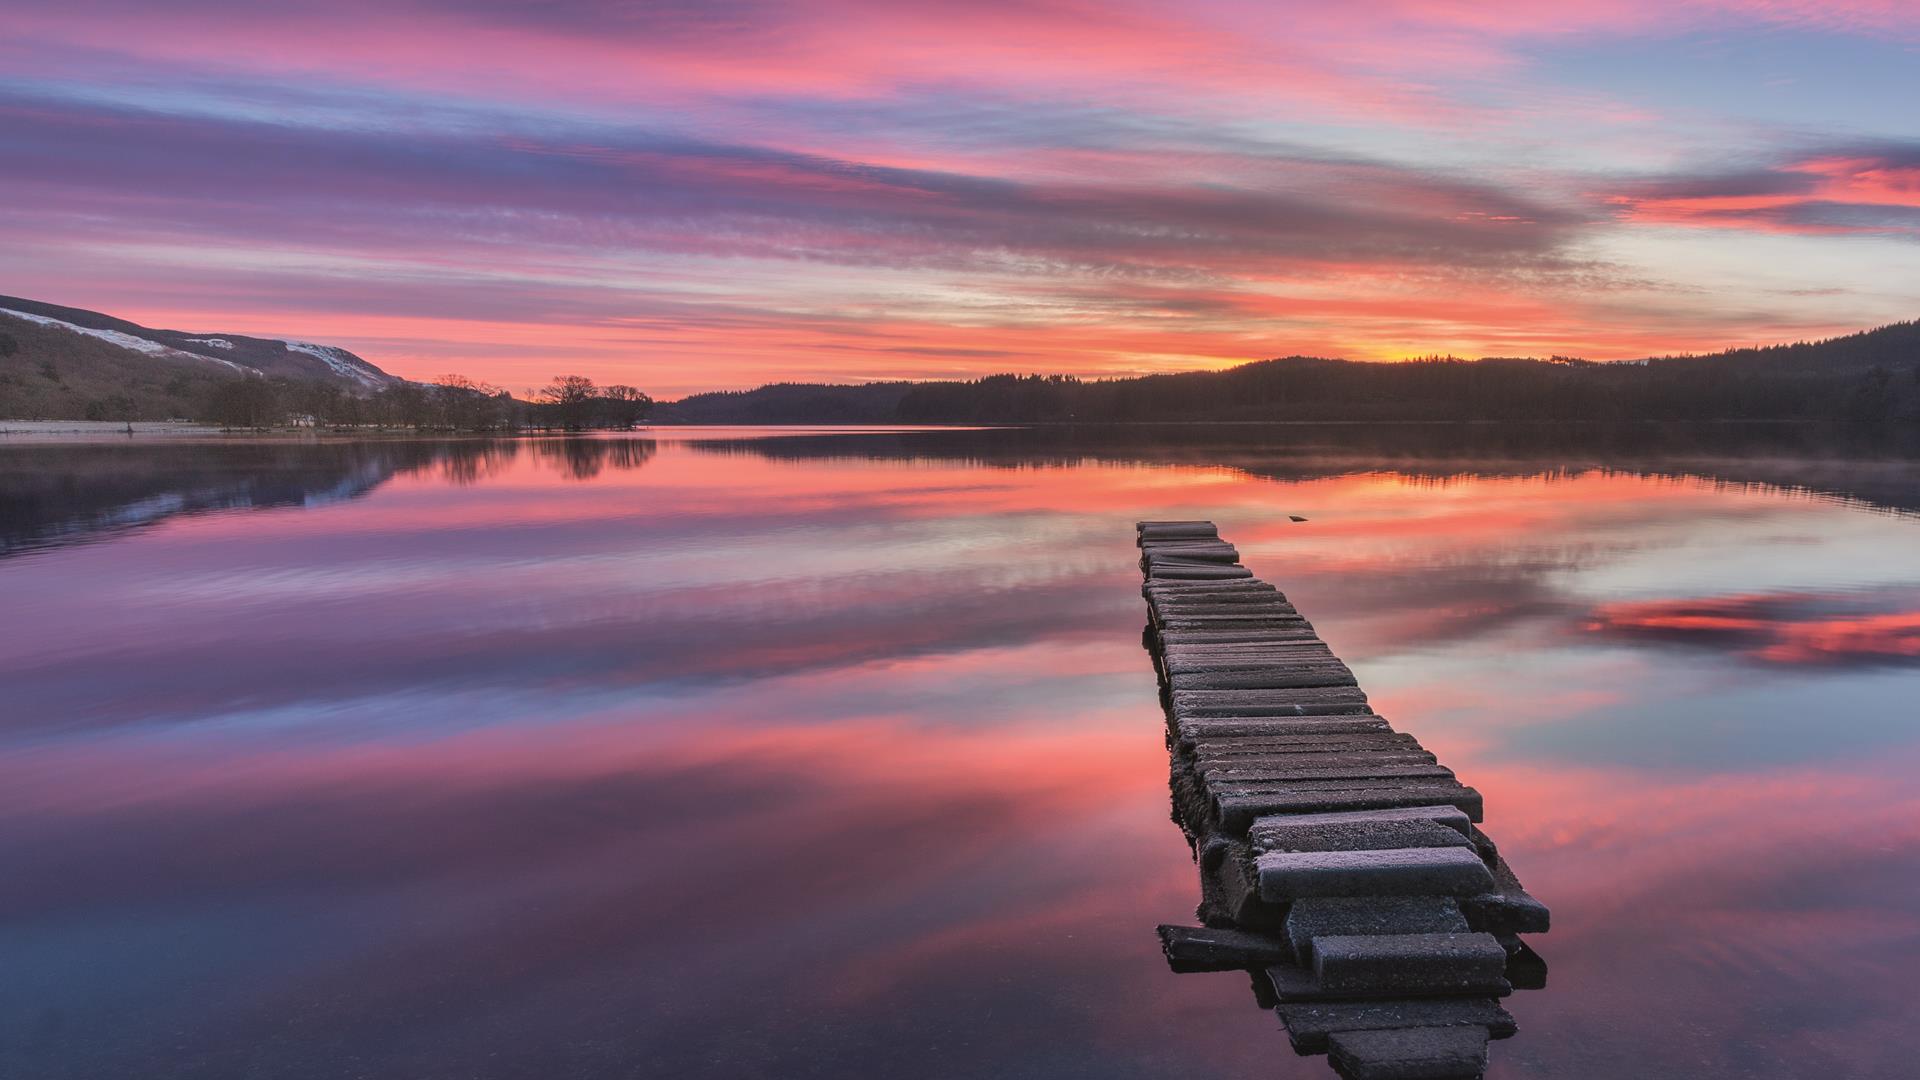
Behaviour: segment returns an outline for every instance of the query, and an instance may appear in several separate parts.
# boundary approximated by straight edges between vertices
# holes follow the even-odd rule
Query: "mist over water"
[[[1194,873],[1168,808],[1162,720],[1145,654],[1133,520],[1211,517],[1352,667],[1378,709],[1486,795],[1488,829],[1529,890],[1554,909],[1548,988],[1513,998],[1520,1035],[1494,1046],[1492,1077],[1907,1077],[1920,1044],[1909,1001],[1920,937],[1920,457],[1912,436],[1870,429],[1361,425],[832,433],[678,429],[618,438],[0,447],[0,1077],[1321,1077],[1234,975],[1173,976],[1159,956],[1154,924],[1192,921]]]

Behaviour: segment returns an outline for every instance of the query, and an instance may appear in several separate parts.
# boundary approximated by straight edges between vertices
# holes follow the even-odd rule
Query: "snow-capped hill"
[[[154,340],[115,330],[86,326],[40,314],[0,306],[0,315],[15,318],[39,325],[53,327],[94,338],[122,348],[152,356],[161,356],[217,364],[240,373],[260,374],[231,361],[171,347]]]
[[[10,320],[47,330],[70,333],[126,351],[128,361],[143,360],[168,364],[191,363],[205,370],[243,375],[281,376],[343,383],[350,392],[363,395],[402,381],[344,348],[301,341],[260,338],[228,333],[209,334],[150,328],[97,312],[44,303],[23,298],[0,296],[0,334],[7,331]],[[29,353],[43,353],[57,364],[60,354],[74,350],[61,344],[58,335],[34,334]],[[106,360],[96,347],[85,351],[87,361],[96,365]]]
[[[303,342],[284,341],[286,348],[292,351],[304,353],[320,360],[338,375],[372,390],[378,389],[395,381],[394,377],[387,374],[349,351],[335,347]]]

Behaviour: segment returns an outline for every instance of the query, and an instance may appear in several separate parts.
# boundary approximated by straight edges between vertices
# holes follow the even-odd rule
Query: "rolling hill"
[[[236,378],[280,377],[330,383],[359,396],[403,382],[350,351],[333,346],[228,333],[197,333],[151,328],[93,311],[0,295],[0,417],[66,419],[157,419],[192,415],[218,383]]]
[[[1253,362],[1222,370],[1085,381],[1070,377],[999,375],[973,381],[836,385],[778,384],[750,391],[698,394],[657,408],[656,423],[910,423],[923,424],[1073,422],[1516,420],[1920,420],[1920,323],[1906,322],[1824,341],[1621,362],[1495,358],[1435,358],[1399,363],[1373,363],[1299,356]]]

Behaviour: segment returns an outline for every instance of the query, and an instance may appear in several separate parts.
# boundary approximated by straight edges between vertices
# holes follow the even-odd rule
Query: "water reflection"
[[[1152,672],[1140,661],[1133,519],[1207,517],[1227,523],[1247,562],[1294,597],[1388,715],[1485,792],[1503,854],[1555,911],[1553,985],[1513,1003],[1526,1035],[1503,1045],[1492,1076],[1610,1078],[1677,1061],[1694,1077],[1902,1077],[1919,1046],[1903,994],[1920,940],[1920,737],[1910,723],[1917,680],[1895,623],[1920,590],[1920,533],[1906,512],[1920,495],[1910,460],[1877,445],[1722,451],[1705,435],[1675,462],[1614,451],[1425,459],[1375,444],[1299,453],[1252,438],[1095,447],[1086,433],[880,435],[752,441],[663,433],[632,452],[499,443],[204,447],[0,449],[8,543],[33,555],[0,561],[0,865],[0,1075],[41,1077],[632,1076],[1310,1076],[1234,980],[1171,978],[1147,927],[1191,914],[1193,865],[1166,834],[1166,757]],[[201,503],[125,525],[115,511],[174,496]]]
[[[877,433],[857,438],[787,434],[776,438],[707,436],[695,443],[708,452],[795,460],[858,458],[901,461],[951,461],[993,467],[1067,467],[1096,462],[1231,468],[1273,480],[1298,481],[1386,468],[1400,476],[1443,485],[1458,477],[1570,477],[1593,471],[1648,476],[1697,477],[1732,486],[1759,485],[1835,498],[1897,512],[1920,512],[1915,464],[1920,463],[1920,430],[1901,426],[1798,424],[1488,424],[1093,425],[1049,428]]]
[[[107,538],[144,528],[178,515],[216,511],[319,506],[361,496],[399,475],[430,473],[459,486],[497,477],[525,451],[573,480],[590,480],[606,469],[630,470],[643,466],[656,450],[651,439],[560,438],[509,440],[264,441],[192,442],[164,446],[119,443],[0,446],[0,558],[67,544]]]
[[[1920,589],[1888,589],[1865,595],[1784,593],[1616,602],[1596,607],[1587,628],[1590,632],[1623,641],[1650,640],[1734,654],[1754,663],[1864,668],[1920,664]]]

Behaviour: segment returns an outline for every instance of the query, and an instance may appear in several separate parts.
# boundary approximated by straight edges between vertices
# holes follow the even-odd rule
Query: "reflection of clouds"
[[[599,1040],[610,1064],[649,1075],[784,1073],[803,1067],[866,1075],[862,1061],[970,1029],[995,1038],[958,1041],[929,1074],[980,1075],[1022,1043],[1067,1075],[1127,1075],[1128,1063],[1194,1021],[1230,1028],[1239,1010],[1154,1022],[1165,986],[1150,936],[1137,933],[1143,900],[1172,915],[1187,901],[1185,852],[1165,834],[1164,748],[1132,714],[1081,716],[1070,729],[929,729],[911,718],[842,718],[838,726],[789,725],[761,703],[739,715],[687,713],[671,724],[620,721],[469,734],[428,743],[228,754],[218,744],[122,754],[77,747],[70,761],[4,762],[9,822],[31,804],[34,827],[0,830],[0,850],[43,871],[0,881],[0,909],[14,925],[33,918],[106,919],[159,906],[268,905],[301,912],[303,931],[336,944],[327,954],[263,957],[260,991],[172,1031],[130,1021],[147,1040],[121,1044],[157,1077],[229,1069],[242,1057],[285,1077],[326,1074],[289,1047],[339,1031],[390,1063],[503,1076],[534,1068],[522,1036],[535,1031],[541,1067],[583,1066],[581,1040]],[[730,1067],[715,1065],[712,1023],[737,1024]],[[128,802],[129,782],[153,772],[171,787]],[[1209,1075],[1204,1049],[1187,1066]],[[1116,1008],[1142,1021],[1116,1028]]]
[[[1920,915],[1899,900],[1920,886],[1920,807],[1911,784],[1913,752],[1904,749],[1880,765],[1863,769],[1788,766],[1770,774],[1735,773],[1686,779],[1621,769],[1476,765],[1474,782],[1500,790],[1497,826],[1505,856],[1555,904],[1553,977],[1546,990],[1514,1005],[1528,1037],[1512,1042],[1492,1075],[1542,1078],[1568,1075],[1566,1045],[1579,1046],[1579,1076],[1647,1075],[1649,1062],[1685,1062],[1685,1075],[1898,1077],[1907,1074],[1886,1040],[1909,1046],[1910,1006],[1898,990],[1920,957]],[[1529,1044],[1543,1037],[1561,1044],[1556,1051]]]
[[[1920,590],[1902,589],[1863,594],[1772,593],[1723,597],[1610,603],[1595,607],[1585,626],[1587,632],[1624,641],[1669,643],[1724,652],[1763,664],[1846,667],[1920,663]]]
[[[652,695],[693,694],[710,685],[845,670],[867,664],[929,659],[943,663],[960,654],[1127,627],[1125,593],[1106,595],[1073,578],[1015,589],[957,568],[938,575],[875,575],[826,594],[813,585],[766,586],[749,610],[704,590],[655,592],[605,580],[597,596],[583,587],[562,589],[531,608],[524,597],[466,598],[456,589],[361,599],[349,606],[310,600],[305,623],[288,624],[282,611],[258,605],[240,618],[175,634],[130,635],[117,641],[113,669],[103,678],[97,641],[0,662],[16,710],[4,727],[16,734],[40,727],[111,726],[192,720],[233,712],[235,720],[287,709],[309,710],[315,721],[330,722],[327,711],[433,686],[440,695],[539,688],[561,706],[571,695],[643,690]],[[216,644],[226,667],[198,678],[186,677]],[[436,633],[450,618],[468,623],[461,634]],[[250,624],[258,633],[230,636]]]
[[[908,1075],[1197,1076],[1291,1075],[1241,983],[1169,979],[1144,926],[1188,918],[1192,865],[1167,817],[1165,761],[1125,523],[1137,517],[1217,517],[1354,664],[1377,705],[1485,793],[1504,852],[1555,913],[1552,987],[1514,1005],[1526,1034],[1496,1054],[1496,1076],[1611,1078],[1678,1061],[1702,1075],[1901,1076],[1915,865],[1910,666],[1815,679],[1805,663],[1713,664],[1662,639],[1581,632],[1583,615],[1612,605],[1716,594],[1814,598],[1766,616],[1784,626],[1824,627],[1915,612],[1910,521],[1766,489],[1596,471],[1424,474],[1414,462],[1279,467],[1071,455],[1040,469],[844,452],[718,453],[663,441],[642,470],[604,468],[587,483],[556,444],[402,471],[363,498],[304,511],[179,517],[126,543],[74,546],[0,566],[0,593],[32,620],[1,625],[0,863],[0,953],[24,942],[89,943],[86,959],[9,965],[0,1016],[72,1017],[28,1065],[83,1060],[87,1076],[321,1075],[348,1050],[398,1075]],[[1851,636],[1795,642],[1857,653]],[[938,434],[945,442],[1029,436]]]

